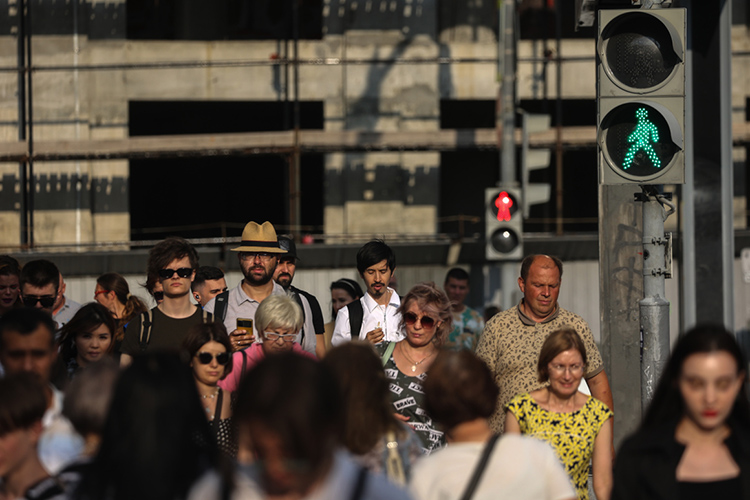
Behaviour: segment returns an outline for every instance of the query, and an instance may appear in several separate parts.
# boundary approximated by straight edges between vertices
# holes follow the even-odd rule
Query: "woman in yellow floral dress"
[[[516,396],[506,407],[505,432],[529,435],[551,443],[571,478],[580,500],[588,500],[588,466],[593,457],[593,488],[598,500],[609,500],[612,482],[611,419],[613,414],[604,403],[577,390],[586,367],[586,351],[581,339],[573,329],[565,328],[551,333],[542,346],[538,363],[539,382],[550,382],[547,387],[525,394]]]

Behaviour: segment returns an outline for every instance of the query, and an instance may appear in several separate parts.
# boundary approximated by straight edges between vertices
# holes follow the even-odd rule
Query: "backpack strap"
[[[305,328],[305,308],[303,304],[302,299],[300,295],[297,291],[292,291],[291,295],[295,301],[300,307],[302,311],[303,325],[301,331],[301,335],[299,343],[301,345],[303,345],[306,333]]]
[[[389,342],[383,354],[381,359],[382,363],[382,366],[385,367],[393,352],[397,343],[398,342]]]
[[[139,339],[139,346],[141,352],[145,352],[148,346],[150,339],[151,332],[153,323],[153,310],[149,308],[149,310],[141,314],[141,325]]]
[[[242,354],[242,369],[240,373],[240,377],[241,377],[245,374],[247,367],[247,356],[246,349],[244,349],[240,351]]]
[[[359,338],[360,331],[362,327],[363,319],[363,308],[361,300],[355,300],[347,305],[348,310],[351,336],[351,341]]]
[[[202,321],[204,324],[207,323],[212,323],[213,321],[213,315],[209,312],[202,310]]]
[[[222,322],[225,320],[228,306],[228,302],[229,290],[219,293],[215,298],[214,310],[213,317]]]

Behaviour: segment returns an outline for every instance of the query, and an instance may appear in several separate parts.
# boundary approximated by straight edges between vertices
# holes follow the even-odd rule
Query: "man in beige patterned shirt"
[[[571,326],[580,335],[585,345],[588,359],[585,377],[592,395],[613,410],[613,402],[609,382],[603,367],[602,359],[590,329],[585,320],[576,314],[563,309],[557,304],[562,274],[562,263],[558,258],[541,255],[530,255],[523,260],[518,285],[525,296],[517,306],[497,314],[488,321],[481,336],[476,352],[479,357],[485,361],[493,373],[500,390],[497,407],[490,421],[492,429],[496,432],[503,432],[505,417],[504,406],[516,395],[533,391],[547,384],[537,382],[537,363],[542,344],[549,334],[564,326]]]

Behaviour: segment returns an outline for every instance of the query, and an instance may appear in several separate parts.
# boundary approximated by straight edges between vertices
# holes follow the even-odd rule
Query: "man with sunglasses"
[[[230,340],[234,351],[246,349],[256,341],[257,332],[250,325],[254,319],[257,308],[264,299],[272,295],[286,295],[284,288],[272,279],[277,266],[279,255],[287,252],[279,247],[276,231],[271,223],[267,221],[261,224],[251,221],[243,229],[241,245],[230,250],[238,253],[238,262],[244,278],[236,287],[215,297],[204,306],[204,311],[215,314],[217,322],[222,320],[230,335]],[[244,325],[240,328],[238,321]]]
[[[43,310],[52,316],[55,303],[58,297],[60,273],[57,267],[53,262],[43,259],[37,259],[29,262],[22,267],[20,278],[22,300],[25,306],[39,308]]]
[[[193,246],[183,238],[171,237],[162,241],[151,249],[148,260],[148,272],[156,276],[163,289],[164,299],[157,306],[135,318],[127,325],[121,349],[121,365],[126,366],[132,361],[132,357],[151,350],[165,350],[178,351],[189,329],[193,326],[210,320],[210,315],[204,315],[203,311],[190,301],[191,285],[198,267],[199,257]]]

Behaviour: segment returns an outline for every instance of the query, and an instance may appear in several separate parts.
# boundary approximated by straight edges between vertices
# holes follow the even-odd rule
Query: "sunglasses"
[[[162,279],[170,279],[176,273],[181,278],[188,278],[193,274],[193,269],[185,267],[186,268],[180,268],[176,270],[170,269],[163,269],[158,272],[158,276]]]
[[[38,301],[41,304],[43,308],[47,308],[52,307],[55,301],[55,296],[45,296],[29,295],[25,295],[21,298],[23,302],[26,307],[35,307]]]
[[[198,361],[202,364],[206,365],[210,364],[215,357],[218,364],[222,365],[226,365],[229,360],[229,355],[227,352],[223,352],[215,355],[215,356],[210,353],[206,352],[201,352],[197,354]]]
[[[430,329],[435,326],[436,320],[431,317],[425,315],[420,318],[414,313],[408,312],[403,315],[404,322],[408,325],[414,325],[420,319],[421,326],[426,329]]]
[[[100,291],[95,291],[94,296],[95,300],[97,296],[104,293],[109,293],[110,290],[98,290]]]

